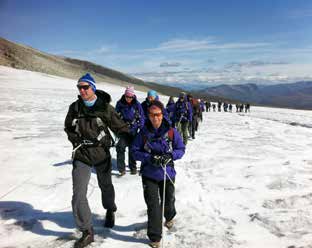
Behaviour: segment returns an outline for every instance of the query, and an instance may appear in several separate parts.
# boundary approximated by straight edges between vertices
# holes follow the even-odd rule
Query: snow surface
[[[247,248],[312,247],[312,112],[286,109],[255,107],[251,106],[251,113],[232,113],[216,112],[204,113],[204,120],[201,124],[195,140],[189,141],[184,158],[176,162],[176,205],[178,213],[175,219],[175,229],[171,232],[165,231],[165,247],[195,247],[223,248],[234,247]],[[71,211],[72,182],[71,177],[71,146],[63,130],[63,123],[69,104],[76,99],[77,93],[74,80],[39,73],[13,69],[0,66],[0,132],[1,136],[0,153],[1,178],[0,183],[0,247],[72,247],[75,239],[80,235],[75,228]],[[95,242],[89,247],[108,247],[113,248],[136,247],[147,247],[146,226],[147,217],[140,177],[128,174],[119,179],[115,168],[112,175],[116,193],[116,201],[118,208],[116,215],[116,225],[112,230],[102,227],[105,212],[101,206],[100,195],[95,173],[91,177],[88,194],[90,204],[94,217],[95,233]],[[113,96],[113,106],[123,93],[125,88],[104,83],[98,83],[98,88],[105,90]],[[113,165],[116,169],[116,151],[112,148]],[[146,92],[138,92],[139,101],[144,100]],[[161,96],[161,100],[167,103],[167,97]]]

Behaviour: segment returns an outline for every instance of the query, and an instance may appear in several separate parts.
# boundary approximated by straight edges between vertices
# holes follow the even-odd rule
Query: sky
[[[86,60],[132,75],[145,80],[159,83],[174,84],[214,85],[223,83],[227,84],[252,83],[266,84],[289,83],[304,80],[312,80],[312,1],[298,0],[272,0],[250,1],[246,0],[230,1],[208,1],[204,0],[184,1],[104,1],[96,0],[88,2],[80,0],[72,1],[0,0],[0,36],[15,42],[27,45],[45,52],[58,55]]]
[[[311,183],[312,163],[312,111],[271,108],[251,106],[251,113],[205,112],[194,140],[189,140],[183,158],[175,162],[176,175],[175,188],[177,214],[174,219],[173,231],[164,230],[165,240],[163,248],[234,248],[311,248],[312,238],[312,187]],[[76,80],[0,66],[0,85],[7,85],[0,90],[0,136],[5,142],[0,142],[0,167],[1,171],[0,190],[0,247],[33,248],[72,248],[74,243],[81,235],[75,228],[71,207],[72,187],[71,145],[64,131],[64,121],[69,105],[77,99]],[[142,181],[140,175],[130,175],[128,168],[125,176],[119,178],[116,163],[116,150],[111,148],[113,168],[112,179],[115,190],[117,210],[115,227],[110,230],[103,227],[105,212],[101,203],[101,194],[97,183],[96,174],[92,173],[88,189],[88,199],[93,215],[93,223],[95,231],[95,243],[89,248],[148,248],[147,227],[147,213],[143,195]],[[112,103],[114,106],[124,91],[124,87],[110,84],[98,83],[98,88],[106,90],[112,97]],[[139,101],[145,100],[146,92],[136,91]],[[167,102],[168,96],[159,95],[162,101]]]

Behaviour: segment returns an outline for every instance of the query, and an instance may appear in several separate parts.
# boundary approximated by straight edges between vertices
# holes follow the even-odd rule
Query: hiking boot
[[[113,228],[115,224],[115,213],[111,210],[107,210],[105,220],[104,227],[111,228]]]
[[[120,171],[119,174],[120,172],[119,176],[121,177],[125,175],[126,173],[125,169],[124,171]]]
[[[164,224],[164,226],[168,228],[169,230],[173,227],[174,223],[173,219],[172,219],[169,221],[166,220]]]
[[[149,243],[149,246],[153,248],[159,248],[160,246],[160,241],[155,241],[157,242],[153,242]]]
[[[74,247],[75,248],[82,248],[87,246],[91,243],[94,242],[94,232],[92,227],[88,230],[86,230],[82,232],[82,237],[78,240],[75,242]]]
[[[132,175],[136,175],[137,173],[137,169],[135,168],[131,169],[130,170],[130,174]]]

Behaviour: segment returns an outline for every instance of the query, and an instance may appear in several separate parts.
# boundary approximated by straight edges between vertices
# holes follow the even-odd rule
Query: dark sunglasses
[[[160,113],[149,113],[149,115],[151,118],[156,117],[161,117],[163,115],[160,111]]]
[[[125,98],[131,99],[135,98],[132,96],[125,96]]]
[[[88,90],[90,87],[90,85],[77,85],[78,90],[84,89],[82,90]]]

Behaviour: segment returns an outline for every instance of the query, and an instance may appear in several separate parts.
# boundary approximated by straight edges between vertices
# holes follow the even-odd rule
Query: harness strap
[[[173,151],[173,145],[174,131],[172,127],[163,135],[165,136],[163,136],[168,144],[169,146],[169,152],[172,153]],[[149,153],[151,153],[152,152],[150,148],[149,148],[147,144],[148,138],[145,134],[143,137],[144,146],[144,150],[148,152]],[[161,139],[163,137],[160,137],[157,139]]]

